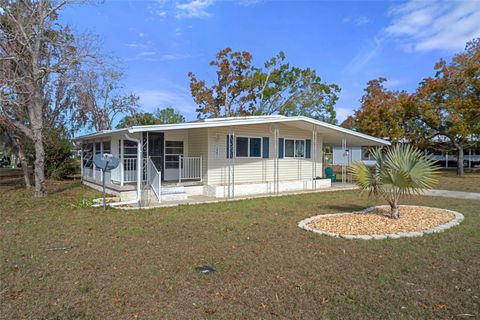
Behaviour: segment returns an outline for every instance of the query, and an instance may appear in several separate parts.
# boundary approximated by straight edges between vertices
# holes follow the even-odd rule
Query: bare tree
[[[11,146],[13,150],[17,155],[23,172],[25,187],[28,189],[30,189],[32,185],[31,183],[30,174],[28,167],[28,161],[25,152],[24,147],[24,143],[23,139],[25,139],[20,132],[13,130],[4,131],[7,138],[7,141]]]
[[[97,65],[81,72],[78,78],[77,88],[78,104],[82,107],[75,109],[78,114],[75,118],[82,119],[83,123],[97,131],[113,129],[113,123],[118,116],[133,116],[138,112],[139,104],[139,97],[132,93],[123,95],[121,81],[124,75],[115,64],[108,63],[104,61],[98,61]]]
[[[43,136],[46,115],[50,112],[51,100],[56,95],[52,93],[51,88],[60,88],[58,82],[69,78],[68,74],[78,69],[82,61],[90,57],[89,47],[80,45],[68,26],[62,25],[58,20],[59,10],[69,2],[65,0],[61,1],[47,0],[34,1],[22,0],[18,1],[0,0],[0,66],[0,110],[6,121],[33,141],[35,148],[34,172],[35,176],[35,196],[40,197],[46,195],[44,170],[45,162],[45,154]]]

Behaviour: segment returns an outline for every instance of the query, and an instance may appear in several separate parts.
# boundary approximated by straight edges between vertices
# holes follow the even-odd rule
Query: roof
[[[294,116],[290,117],[278,115],[271,115],[269,116],[255,116],[235,117],[215,118],[200,120],[191,122],[172,124],[149,125],[135,126],[120,129],[106,130],[91,134],[80,136],[74,139],[80,141],[109,136],[118,133],[128,133],[128,134],[152,131],[167,131],[187,129],[213,128],[218,127],[226,127],[246,125],[283,123],[305,129],[311,129],[315,126],[318,132],[326,137],[325,143],[341,143],[341,139],[345,136],[349,136],[351,142],[356,142],[361,145],[364,142],[369,142],[375,145],[391,145],[388,141],[354,131],[338,126],[304,116]]]

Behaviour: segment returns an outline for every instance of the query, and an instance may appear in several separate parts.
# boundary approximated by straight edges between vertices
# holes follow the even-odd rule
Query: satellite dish
[[[119,163],[119,158],[113,156],[112,154],[105,153],[103,154],[98,154],[94,155],[93,160],[94,163],[96,167],[100,168],[102,171],[102,176],[103,198],[103,205],[105,211],[106,209],[105,188],[105,172],[108,172],[118,167]]]
[[[100,168],[104,171],[108,172],[118,167],[119,163],[119,158],[116,157],[111,154],[105,153],[103,154],[98,154],[94,155],[93,160],[94,163],[96,167]]]

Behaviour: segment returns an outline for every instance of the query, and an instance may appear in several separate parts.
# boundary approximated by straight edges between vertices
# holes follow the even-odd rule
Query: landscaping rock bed
[[[390,206],[377,206],[362,211],[346,213],[330,214],[320,215],[305,219],[299,222],[299,226],[303,229],[325,235],[350,239],[379,239],[422,236],[424,234],[440,232],[460,223],[464,218],[462,214],[454,211],[444,209],[418,206],[400,206],[400,219],[394,219],[390,218]]]

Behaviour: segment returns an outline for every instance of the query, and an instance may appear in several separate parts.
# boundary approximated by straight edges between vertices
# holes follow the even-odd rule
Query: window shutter
[[[269,157],[269,137],[263,137],[262,140],[262,151],[263,153],[262,157],[268,159]]]
[[[310,157],[311,159],[311,140],[307,139],[305,142],[305,158],[309,159]]]
[[[233,152],[232,147],[233,137],[229,135],[227,135],[226,150],[226,158],[229,159],[233,158]]]
[[[278,158],[280,158],[280,159],[284,157],[284,140],[283,138],[279,138],[279,143],[278,154]]]

